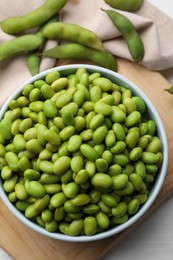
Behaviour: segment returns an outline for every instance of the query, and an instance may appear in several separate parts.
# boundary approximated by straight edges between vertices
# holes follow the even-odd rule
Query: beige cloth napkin
[[[133,13],[120,11],[121,13],[126,15],[133,23],[138,31],[139,30],[145,46],[145,55],[141,64],[151,70],[162,70],[173,67],[173,35],[172,31],[173,27],[173,20],[166,15],[161,11],[146,0],[144,0],[142,7],[137,12]],[[114,54],[115,56],[124,58],[130,60],[132,60],[125,42],[119,32],[105,13],[99,8],[112,9],[102,0],[69,0],[65,7],[62,9],[62,21],[79,24],[95,32],[103,42],[106,49]],[[22,83],[30,77],[26,64],[26,55],[21,55],[0,64],[0,107],[10,94]],[[17,0],[13,1],[9,0],[1,0],[0,7],[0,21],[8,17],[22,15],[45,3],[45,0],[29,1]],[[44,58],[41,67],[41,71],[53,67],[55,63],[55,60]],[[0,30],[0,43],[13,38],[13,36],[9,36]],[[51,40],[45,48],[49,48],[58,43]]]

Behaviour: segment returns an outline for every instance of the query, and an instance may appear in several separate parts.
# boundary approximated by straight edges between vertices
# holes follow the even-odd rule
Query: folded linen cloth
[[[118,10],[119,12],[123,14],[131,20],[135,27],[139,32],[143,41],[145,49],[145,55],[143,61],[139,63],[151,70],[161,71],[173,67],[173,36],[172,32],[173,24],[173,20],[149,2],[150,1],[144,0],[141,8],[137,11],[132,13]],[[127,47],[127,45],[120,33],[115,27],[110,19],[105,12],[100,9],[113,9],[102,0],[69,0],[68,2],[62,10],[61,15],[61,21],[78,24],[95,32],[100,38],[103,41],[105,48],[117,57],[126,58],[124,59],[132,60],[132,58]],[[27,68],[26,61],[26,55],[20,55],[0,63],[0,107],[7,98],[17,87],[31,76]],[[7,0],[1,0],[1,4],[0,21],[12,16],[18,16],[23,15],[45,3],[45,0],[36,0],[38,1],[31,0],[26,3],[22,0],[17,0],[13,1]],[[44,58],[41,64],[40,71],[53,67],[55,64],[55,60],[47,58]],[[7,40],[13,39],[16,36],[12,36],[5,33],[0,28],[0,44]],[[48,41],[47,49],[56,45],[57,41]]]

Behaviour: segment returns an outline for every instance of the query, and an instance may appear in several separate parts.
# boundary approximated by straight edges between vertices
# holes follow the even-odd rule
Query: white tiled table
[[[169,260],[173,260],[173,196],[172,196],[162,205],[148,218],[134,230],[114,249],[107,254],[104,258],[104,260],[115,260],[113,259],[122,260]],[[148,0],[152,3],[164,11],[168,15],[173,18],[173,0]],[[173,83],[173,68],[163,72],[163,74],[172,85]],[[11,260],[11,259],[0,247],[0,260]]]

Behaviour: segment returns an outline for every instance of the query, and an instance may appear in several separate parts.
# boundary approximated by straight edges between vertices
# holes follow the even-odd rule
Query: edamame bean
[[[133,148],[130,152],[129,157],[131,161],[136,161],[140,159],[142,155],[142,151],[143,152],[141,147],[137,147]]]
[[[118,164],[122,167],[125,167],[129,162],[129,160],[127,156],[123,154],[117,154],[113,155],[113,163]]]
[[[12,137],[11,128],[12,124],[12,120],[7,118],[3,118],[0,123],[0,133],[4,139],[8,140]]]
[[[89,176],[88,172],[84,169],[81,169],[76,175],[74,179],[77,184],[81,185],[86,183],[89,177]]]
[[[35,180],[39,180],[40,176],[40,172],[36,170],[27,168],[26,169],[24,172],[24,177],[30,180],[31,181]]]
[[[115,164],[111,165],[108,169],[108,173],[110,176],[114,176],[118,175],[122,173],[122,167],[118,164]]]
[[[9,151],[10,152],[6,152],[5,157],[5,159],[11,170],[17,172],[19,169],[19,159],[17,155],[13,152]]]
[[[122,189],[126,187],[127,187],[128,181],[128,176],[122,173],[122,174],[117,175],[112,177],[112,185],[113,189],[120,190],[118,189]]]
[[[71,160],[71,168],[73,171],[73,172],[77,173],[84,168],[84,161],[82,157],[83,156],[77,155],[75,157],[74,155],[72,159]]]
[[[142,155],[142,160],[144,163],[151,164],[158,162],[159,158],[157,154],[150,152],[143,152]]]
[[[108,214],[106,214],[103,212],[99,211],[98,214],[97,212],[95,216],[97,221],[98,226],[104,229],[108,228],[109,224],[109,219],[107,215]]]
[[[100,113],[96,115],[91,119],[90,123],[90,127],[92,130],[96,130],[97,128],[101,126],[104,120],[104,118],[103,114]]]
[[[44,185],[45,189],[48,194],[53,194],[57,193],[61,191],[61,185],[58,183],[54,183],[50,184],[46,184]]]
[[[119,154],[119,153],[123,152],[126,147],[126,143],[122,141],[117,141],[114,146],[113,145],[110,149],[111,153],[115,154]]]
[[[144,101],[141,97],[137,96],[133,96],[132,99],[133,100],[135,101],[137,108],[137,109],[141,114],[145,114],[144,113],[146,110],[146,105]]]
[[[63,192],[60,192],[55,194],[51,197],[50,202],[50,203],[53,208],[57,208],[63,205],[67,200],[67,199]]]
[[[35,198],[42,198],[46,193],[46,191],[44,187],[40,182],[36,181],[33,181],[29,182],[26,188],[26,189],[29,194],[30,195],[34,197]]]
[[[5,180],[7,180],[11,178],[12,176],[12,169],[7,165],[6,165],[2,168],[1,173],[1,177]]]
[[[141,176],[140,175],[136,173],[134,173],[130,174],[130,178],[129,176],[131,183],[132,183],[135,190],[140,191],[141,190],[143,186],[143,182]]]
[[[105,142],[106,146],[111,147],[115,144],[116,140],[116,138],[115,134],[113,130],[108,130],[108,132],[105,138]]]
[[[113,121],[111,122],[120,123],[124,122],[124,121],[126,118],[126,114],[117,106],[112,106],[112,112],[110,116],[111,120]]]
[[[139,205],[140,205],[138,200],[136,199],[132,199],[128,204],[128,214],[131,215],[135,214],[138,210],[139,209]]]
[[[94,131],[93,136],[93,140],[95,144],[101,144],[104,140],[106,136],[108,131],[106,126],[104,125],[99,127]]]
[[[126,213],[128,208],[126,202],[121,202],[119,203],[118,204],[118,205],[112,208],[112,215],[118,218],[119,218],[123,217]]]
[[[91,161],[95,161],[99,158],[98,154],[94,149],[94,148],[87,144],[82,144],[80,148],[81,151],[84,156]]]
[[[139,111],[134,111],[129,115],[127,116],[124,123],[125,123],[125,126],[129,127],[133,127],[134,126],[138,123],[141,118],[141,113],[140,115]]]
[[[37,212],[41,212],[45,209],[46,209],[49,204],[50,200],[50,196],[47,194],[45,196],[36,200],[34,204],[34,208]]]
[[[157,153],[158,152],[161,150],[161,143],[160,139],[156,137],[157,138],[153,138],[151,142],[147,145],[145,149],[146,149],[147,152]]]
[[[92,88],[91,86],[90,93],[90,99],[92,102],[96,102],[100,100],[102,96],[102,89],[98,86],[93,86]]]
[[[102,196],[102,200],[108,207],[112,207],[111,208],[116,206],[117,205],[117,201],[116,200],[112,195],[108,194],[103,194]]]
[[[15,188],[15,186],[18,180],[18,176],[17,175],[13,175],[10,179],[5,180],[5,182],[3,184],[3,189],[7,192],[13,192]]]
[[[63,156],[59,158],[55,161],[55,162],[53,166],[53,170],[55,174],[60,176],[62,175],[70,168],[71,158],[67,156]]]
[[[57,108],[55,104],[52,100],[48,99],[43,103],[43,111],[46,117],[51,118],[52,118],[56,117],[58,113]]]
[[[49,174],[53,174],[54,172],[53,167],[54,169],[54,163],[50,161],[46,160],[42,160],[39,162],[39,166],[40,170],[44,172]]]
[[[84,231],[86,235],[90,236],[94,235],[97,231],[97,222],[94,216],[89,216],[85,218],[84,221]]]
[[[71,152],[75,152],[79,150],[82,143],[82,137],[79,135],[75,135],[71,136],[68,142],[67,149]]]
[[[40,144],[38,140],[39,139],[32,139],[26,142],[26,149],[30,152],[34,154],[39,154],[42,150],[43,148]]]
[[[112,178],[108,175],[105,173],[97,173],[92,177],[91,182],[94,186],[94,187],[99,188],[105,188],[103,189],[109,188],[112,184]]]
[[[47,222],[45,224],[45,229],[50,232],[55,232],[57,230],[58,226],[57,222],[55,220],[51,220],[53,221]]]
[[[71,199],[76,197],[80,190],[80,186],[76,183],[75,182],[71,182],[69,183],[65,186],[64,193],[67,198]]]
[[[73,220],[70,224],[68,230],[68,235],[72,236],[76,236],[80,234],[82,231],[84,226],[84,222],[83,219],[78,219],[80,220]]]
[[[46,75],[45,80],[47,84],[51,84],[56,81],[56,80],[60,78],[60,73],[58,71],[54,70],[50,72]]]
[[[100,113],[104,115],[105,116],[109,116],[112,112],[112,107],[109,105],[105,103],[99,101],[95,103],[94,106],[94,110],[96,113]]]
[[[107,171],[108,167],[108,164],[106,160],[102,158],[100,158],[95,161],[96,168],[98,172],[103,172],[103,173]]]

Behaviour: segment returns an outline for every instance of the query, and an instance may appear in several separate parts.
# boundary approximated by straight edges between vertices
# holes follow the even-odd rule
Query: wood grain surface
[[[138,85],[154,104],[160,115],[163,121],[168,139],[169,153],[169,161],[167,173],[165,181],[160,193],[156,200],[148,212],[139,221],[129,228],[119,234],[106,239],[95,242],[79,243],[75,243],[59,241],[41,235],[30,229],[18,220],[8,209],[0,199],[0,246],[6,250],[14,259],[21,260],[25,259],[26,260],[53,260],[57,259],[60,260],[67,259],[71,260],[98,259],[114,247],[133,229],[159,206],[163,202],[164,202],[173,191],[173,160],[170,159],[173,158],[173,126],[172,122],[173,106],[173,97],[163,90],[171,85],[158,73],[156,72],[149,71],[143,67],[124,60],[118,60],[119,68],[118,72],[122,74]]]

